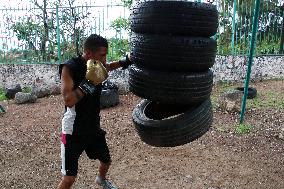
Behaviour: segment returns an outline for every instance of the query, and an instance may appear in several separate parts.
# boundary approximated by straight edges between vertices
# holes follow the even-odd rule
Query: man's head
[[[108,49],[108,43],[106,39],[99,35],[95,34],[91,34],[86,40],[84,43],[83,50],[83,57],[88,60],[89,59],[93,59],[98,60],[105,64],[106,62],[106,57]]]

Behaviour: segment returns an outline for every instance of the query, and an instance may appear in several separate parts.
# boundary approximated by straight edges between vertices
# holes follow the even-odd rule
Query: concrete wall
[[[26,86],[32,87],[40,85],[46,85],[51,86],[60,84],[58,73],[58,65],[46,64],[27,64],[23,65],[7,64],[0,64],[0,88],[8,88],[16,84],[21,84],[22,88]],[[242,82],[245,78],[246,70],[247,58],[243,56],[216,56],[216,62],[213,68],[214,74],[214,81]],[[251,77],[252,81],[256,81],[269,79],[273,79],[284,78],[284,56],[262,56],[254,58],[254,64],[252,68],[252,73]],[[128,71],[120,71],[120,70],[110,74],[110,80],[114,82],[119,85],[120,90],[124,91],[128,90],[127,80],[128,82]]]

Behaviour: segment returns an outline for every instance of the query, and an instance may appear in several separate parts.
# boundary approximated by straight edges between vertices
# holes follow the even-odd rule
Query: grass
[[[258,91],[257,94],[256,98],[247,100],[247,109],[253,109],[272,108],[284,108],[284,93],[281,91],[272,91],[266,90],[268,91]],[[234,84],[226,82],[218,82],[214,87],[211,97],[213,108],[216,108],[218,104],[218,98],[221,94],[233,89],[238,86],[239,86],[243,85],[239,83],[238,84]]]
[[[240,124],[236,127],[235,132],[238,134],[246,134],[250,133],[252,128],[253,128],[251,125],[247,124]]]
[[[284,108],[284,94],[279,92],[268,92],[264,94],[262,93],[258,93],[258,96],[255,98],[251,100],[248,100],[247,107],[249,108],[253,108],[257,109],[273,107],[271,108]]]
[[[219,82],[217,85],[218,90],[221,94],[222,93],[226,92],[232,89],[234,89],[234,85],[230,83],[226,82]]]

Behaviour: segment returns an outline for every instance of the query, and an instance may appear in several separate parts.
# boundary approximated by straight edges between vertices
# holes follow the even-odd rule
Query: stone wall
[[[58,74],[58,65],[46,64],[0,64],[0,88],[8,88],[15,85],[16,84],[20,84],[22,88],[23,87],[30,87],[40,85],[49,85],[47,86],[58,84],[60,82]]]
[[[30,87],[32,88],[40,86],[47,86],[52,88],[60,85],[60,81],[58,73],[58,64],[0,64],[0,88],[9,88],[19,84],[23,87]],[[122,94],[129,92],[128,81],[128,70],[118,70],[108,74],[110,75],[109,79],[113,82],[117,84],[119,88],[119,93]]]
[[[215,64],[213,68],[214,74],[214,78],[215,82],[217,81],[240,82],[244,81],[246,74],[248,58],[244,56],[217,56]],[[279,79],[284,78],[284,56],[260,56],[254,58],[253,63],[251,75],[251,81],[258,81],[272,79]]]
[[[0,88],[8,88],[15,85],[15,84],[19,84],[23,87],[33,87],[41,85],[47,85],[49,86],[60,85],[60,82],[58,74],[58,65],[52,64],[24,64],[20,65],[16,64],[0,64]],[[214,81],[216,82],[220,81],[235,82],[243,82],[246,74],[247,62],[247,58],[243,56],[216,56],[216,62],[213,68],[214,74]],[[284,78],[284,56],[262,56],[254,58],[254,63],[252,68],[251,79],[253,81],[258,81],[270,79],[277,79]],[[115,82],[119,87],[120,93],[124,93],[128,91],[128,71],[118,70],[110,73],[110,80]]]

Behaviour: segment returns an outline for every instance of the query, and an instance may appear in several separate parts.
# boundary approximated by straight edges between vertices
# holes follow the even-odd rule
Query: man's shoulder
[[[79,62],[83,61],[82,56],[80,55],[76,56],[78,57],[73,57],[63,62],[59,65],[59,69],[60,67],[61,71],[63,67],[66,66],[70,69],[72,69],[72,67],[79,65],[81,65],[77,63],[81,63]]]
[[[80,62],[82,59],[82,57],[80,56],[76,56],[78,57],[73,57],[69,59],[62,63],[64,66],[64,64],[68,64],[68,65]]]
[[[63,67],[67,67],[69,71],[73,71],[72,70],[76,62],[76,59],[75,58],[71,58],[63,62],[59,65],[59,72],[60,78],[62,73]]]

